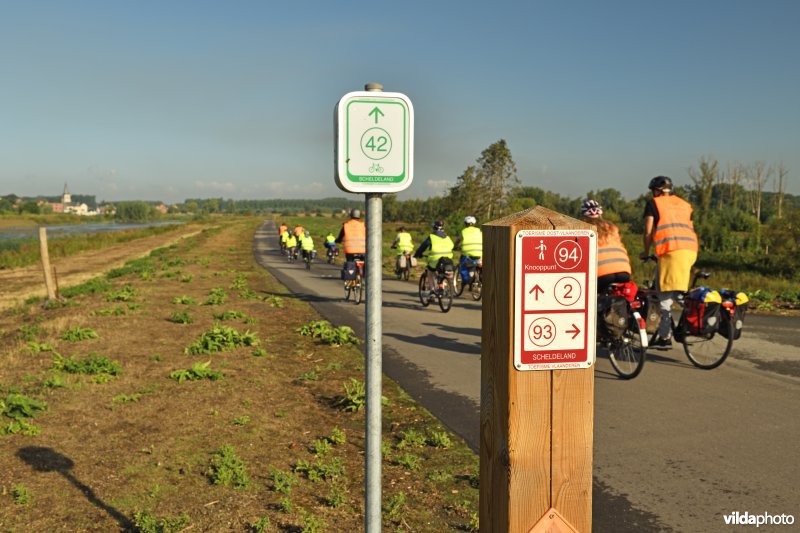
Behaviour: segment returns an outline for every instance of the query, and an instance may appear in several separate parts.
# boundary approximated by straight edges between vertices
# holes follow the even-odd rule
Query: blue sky
[[[800,195],[800,2],[789,0],[630,1],[402,2],[135,1],[0,2],[0,194],[56,195],[67,181],[72,194],[95,194],[99,200],[145,199],[178,202],[190,197],[283,198],[342,196],[333,179],[333,108],[341,96],[374,80],[411,98],[415,112],[414,183],[400,198],[427,197],[444,191],[493,141],[506,139],[523,183],[574,197],[596,188],[616,187],[629,199],[643,193],[651,176],[666,173],[679,185],[690,182],[686,171],[704,156],[718,158],[723,165],[761,161],[789,168],[787,191]]]

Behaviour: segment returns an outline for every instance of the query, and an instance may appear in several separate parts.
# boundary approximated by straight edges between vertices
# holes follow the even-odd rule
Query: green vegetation
[[[227,294],[223,288],[212,288],[206,300],[202,305],[220,305],[224,304],[227,298]]]
[[[191,324],[194,320],[192,316],[187,312],[175,312],[170,315],[169,321],[174,323],[183,324]]]
[[[45,402],[36,400],[18,393],[13,393],[0,400],[0,415],[12,420],[8,424],[0,426],[0,435],[7,435],[20,433],[24,435],[33,436],[38,435],[40,431],[38,427],[30,423],[29,420],[35,418],[39,411],[43,411],[48,407]]]
[[[190,523],[190,518],[186,512],[178,516],[159,518],[148,511],[139,511],[134,514],[134,524],[138,533],[177,533],[186,529]]]
[[[338,400],[337,404],[343,411],[357,412],[364,408],[366,403],[366,398],[365,383],[355,378],[350,378],[350,381],[344,383],[345,395]]]
[[[98,375],[115,376],[120,375],[122,371],[121,365],[105,356],[92,352],[82,359],[71,356],[67,358],[57,354],[53,357],[53,370],[74,374]]]
[[[320,340],[325,344],[336,346],[361,343],[362,341],[356,337],[354,332],[351,327],[346,326],[334,327],[328,320],[318,320],[307,323],[297,330],[302,336],[310,336]]]
[[[15,504],[20,505],[28,505],[32,500],[32,495],[29,489],[23,484],[12,484],[11,493],[13,499]]]
[[[213,453],[210,466],[206,473],[210,481],[216,485],[221,485],[238,489],[249,486],[250,480],[247,471],[246,464],[237,456],[233,447],[229,445],[224,445],[217,451]]]
[[[221,372],[209,369],[211,360],[204,362],[198,362],[192,365],[192,367],[188,369],[182,369],[171,372],[169,377],[181,383],[185,381],[193,381],[205,379],[215,381],[223,378],[224,376]]]
[[[287,495],[291,494],[292,490],[292,486],[296,484],[298,480],[296,476],[293,473],[281,470],[274,467],[270,466],[270,479],[272,482],[272,487],[275,492]]]
[[[72,342],[77,342],[90,339],[95,339],[99,338],[98,334],[91,328],[74,327],[65,331],[61,336],[61,340]]]
[[[191,345],[185,349],[185,353],[193,355],[208,354],[223,351],[229,351],[241,346],[258,346],[260,342],[256,335],[247,331],[240,333],[234,328],[219,324],[215,324],[211,329],[201,334],[200,338]]]

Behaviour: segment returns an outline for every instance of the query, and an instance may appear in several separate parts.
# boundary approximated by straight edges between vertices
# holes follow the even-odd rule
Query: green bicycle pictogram
[[[371,173],[375,173],[379,174],[384,172],[384,168],[377,163],[373,163],[369,168],[369,172]]]

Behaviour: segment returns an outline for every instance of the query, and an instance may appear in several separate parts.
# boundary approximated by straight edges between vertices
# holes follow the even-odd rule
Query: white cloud
[[[216,192],[231,193],[236,191],[236,185],[231,182],[222,182],[214,181],[206,182],[197,180],[194,183],[195,188],[204,191]]]
[[[450,188],[454,186],[455,182],[448,180],[428,180],[426,183],[427,187],[431,190],[434,195],[438,196],[442,196],[446,194]]]

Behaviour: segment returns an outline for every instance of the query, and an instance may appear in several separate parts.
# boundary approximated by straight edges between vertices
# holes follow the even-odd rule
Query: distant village
[[[85,202],[72,202],[72,196],[68,189],[68,185],[65,182],[63,193],[60,198],[61,201],[55,202],[40,199],[36,201],[36,205],[46,211],[49,209],[52,213],[57,213],[72,214],[80,216],[92,216],[115,215],[115,208],[111,205],[102,205],[95,208],[90,208]],[[169,208],[165,205],[161,203],[152,207],[161,214],[168,214]],[[16,198],[17,202],[21,202],[23,199]]]

